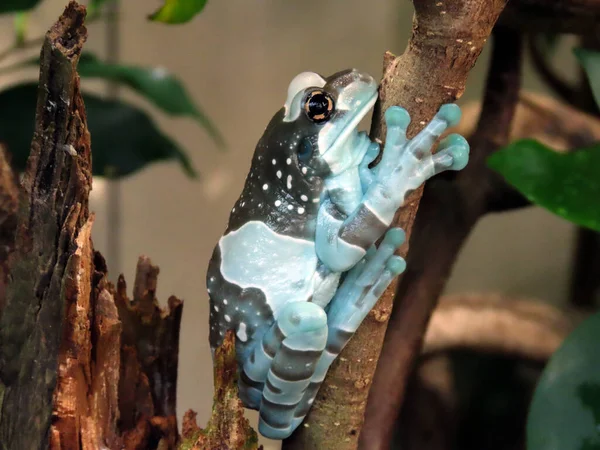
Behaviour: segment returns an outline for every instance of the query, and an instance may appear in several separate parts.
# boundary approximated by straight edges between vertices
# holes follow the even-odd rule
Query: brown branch
[[[555,33],[565,33],[582,34],[595,33],[600,19],[600,2],[596,0],[510,0],[498,23],[525,32],[534,32],[543,31]]]
[[[486,167],[486,159],[491,152],[507,143],[520,85],[522,38],[517,33],[497,27],[495,34],[492,57],[481,115],[477,129],[471,141],[471,160],[467,167],[455,176],[436,177],[426,184],[424,197],[415,224],[408,261],[408,268],[401,280],[396,295],[396,300],[367,408],[366,423],[361,437],[364,448],[383,449],[388,447],[397,415],[403,401],[405,387],[415,360],[419,352],[429,318],[443,289],[459,249],[480,216],[487,210],[490,197],[494,192],[494,181],[499,177]]]
[[[592,309],[600,303],[600,233],[581,227],[576,232],[576,243],[573,256],[573,265],[571,273],[571,280],[569,300],[571,304],[579,308]],[[600,116],[599,107],[595,101],[588,77],[581,67],[579,73],[579,91],[578,106],[583,110],[598,117]],[[584,48],[595,51],[600,51],[600,37],[596,33],[580,37],[580,45]]]
[[[510,132],[510,141],[526,138],[534,138],[554,150],[562,153],[589,146],[600,141],[600,120],[596,117],[585,113],[573,107],[549,97],[523,91],[519,96],[519,100]],[[494,197],[494,202],[489,204],[489,212],[499,212],[524,207],[532,205],[527,199],[506,183],[497,180],[495,184],[496,195]],[[449,132],[457,132],[464,136],[473,136],[481,109],[481,102],[472,102],[463,107],[463,118],[460,124]]]
[[[545,361],[552,355],[564,339],[586,315],[572,311],[564,311],[540,301],[529,299],[517,299],[498,294],[479,293],[450,295],[442,298],[433,313],[424,338],[422,356],[426,357],[436,353],[443,352],[453,349],[468,349],[485,353],[495,353],[532,360]]]
[[[504,0],[484,2],[456,0],[440,2],[436,0],[420,0],[414,2],[416,11],[413,23],[413,33],[405,53],[397,58],[388,53],[384,59],[384,74],[381,82],[379,101],[375,108],[371,137],[383,140],[385,135],[383,112],[391,105],[403,105],[413,117],[408,136],[413,136],[434,116],[441,104],[451,102],[462,95],[466,80],[505,4]],[[369,389],[379,355],[392,305],[395,283],[381,298],[332,367],[304,424],[284,445],[283,449],[321,449],[357,449]],[[419,189],[411,195],[395,220],[394,225],[402,227],[409,236],[423,190]],[[367,434],[360,448],[374,449],[379,447]],[[406,255],[407,245],[401,249],[401,255]]]
[[[577,106],[579,94],[575,86],[570,85],[569,83],[553,70],[550,61],[547,61],[545,56],[540,46],[540,42],[536,35],[530,35],[528,39],[528,48],[533,67],[541,78],[553,92],[557,94],[563,101],[572,106]]]
[[[16,215],[17,211],[19,191],[18,190],[18,181],[10,166],[8,156],[0,143],[0,316],[2,311],[5,300],[6,287],[8,280],[8,258],[14,247],[14,241],[17,219]]]
[[[532,138],[560,153],[567,152],[577,148],[589,146],[600,141],[600,119],[550,97],[526,91],[520,93],[510,132],[510,141],[526,138]],[[463,116],[460,125],[449,131],[459,133],[465,136],[473,136],[481,110],[481,103],[477,101],[466,104],[463,108]]]
[[[575,249],[574,254],[574,264],[571,277],[570,290],[570,303],[576,307],[588,309],[594,309],[600,302],[600,234],[595,231],[583,228],[579,228],[577,232]]]
[[[235,346],[235,333],[230,330],[219,348],[215,351],[214,366],[214,380],[215,384],[212,415],[206,428],[201,430],[196,423],[196,413],[190,410],[186,412],[183,420],[182,433],[183,441],[180,450],[210,450],[217,449],[240,450],[262,450],[262,446],[258,447],[258,438],[256,433],[250,426],[248,421],[244,416],[244,407],[238,396],[236,351]]]

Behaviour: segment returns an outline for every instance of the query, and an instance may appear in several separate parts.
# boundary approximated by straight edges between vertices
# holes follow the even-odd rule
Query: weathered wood
[[[258,447],[257,433],[251,428],[248,421],[244,416],[244,407],[238,397],[237,376],[237,365],[235,347],[235,333],[230,330],[219,348],[215,351],[214,368],[214,378],[215,384],[212,414],[206,429],[200,429],[196,423],[196,413],[190,410],[184,416],[182,428],[182,435],[183,441],[179,450],[261,450],[262,446]]]
[[[42,50],[40,79],[34,136],[19,203],[15,244],[8,266],[10,273],[5,306],[0,319],[0,449],[89,450],[113,449],[175,450],[178,440],[175,407],[180,324],[183,304],[174,297],[170,297],[168,312],[161,309],[155,296],[158,270],[146,257],[139,259],[133,302],[127,298],[125,281],[120,277],[117,290],[108,282],[105,260],[94,250],[91,238],[93,218],[88,211],[88,199],[91,188],[91,154],[90,141],[76,67],[87,33],[84,26],[85,8],[72,1],[46,36]],[[0,195],[0,206],[14,204],[12,197]]]
[[[122,430],[138,429],[140,420],[148,421],[149,427],[157,430],[168,448],[175,448],[178,438],[176,414],[176,397],[179,345],[179,334],[183,303],[172,295],[168,300],[168,310],[162,310],[155,295],[159,270],[157,266],[152,265],[150,259],[142,256],[138,261],[132,301],[127,298],[125,279],[119,276],[115,298],[116,306],[123,326],[122,341],[121,381],[119,387],[119,392]]]
[[[0,379],[5,386],[0,422],[0,449],[34,449],[47,447],[58,369],[58,356],[65,327],[66,306],[65,297],[76,296],[78,281],[72,277],[77,270],[78,253],[88,252],[90,244],[82,230],[89,221],[88,200],[91,183],[90,141],[76,67],[87,33],[83,24],[86,9],[71,2],[58,21],[47,33],[41,52],[41,66],[34,134],[31,151],[23,181],[23,189],[19,207],[15,245],[10,264],[10,278],[6,294],[6,303],[0,321]],[[74,149],[76,155],[72,156],[66,149]]]
[[[6,288],[8,280],[8,258],[14,247],[14,241],[17,219],[18,193],[18,182],[15,175],[11,169],[8,157],[0,143],[0,315],[5,302]]]

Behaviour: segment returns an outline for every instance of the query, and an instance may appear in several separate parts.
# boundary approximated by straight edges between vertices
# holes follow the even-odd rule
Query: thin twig
[[[546,58],[540,47],[540,43],[534,34],[528,37],[528,48],[531,58],[532,63],[537,72],[542,79],[563,101],[572,106],[577,106],[578,99],[579,95],[577,89],[571,85],[552,69],[550,62]]]

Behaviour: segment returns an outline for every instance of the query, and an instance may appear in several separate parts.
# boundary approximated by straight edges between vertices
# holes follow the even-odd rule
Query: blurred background
[[[121,272],[132,287],[138,255],[148,255],[161,269],[157,294],[163,302],[172,294],[185,300],[181,337],[178,408],[180,416],[191,407],[199,413],[198,424],[204,424],[209,416],[212,398],[212,368],[208,339],[208,300],[204,280],[207,263],[227,221],[230,210],[242,188],[254,148],[270,118],[283,105],[290,80],[300,71],[315,71],[326,75],[351,66],[380,77],[384,50],[402,53],[411,32],[412,2],[388,0],[357,0],[209,1],[205,10],[188,24],[173,26],[148,21],[146,16],[159,6],[159,2],[129,0],[121,2],[117,24],[107,25],[102,19],[90,25],[87,48],[99,55],[135,65],[164,67],[181,78],[195,102],[203,109],[225,137],[228,150],[220,152],[208,135],[194,120],[169,118],[136,95],[122,89],[119,95],[150,112],[161,130],[175,139],[187,151],[200,176],[196,181],[187,177],[176,162],[153,164],[115,183],[95,177],[91,209],[95,211],[94,246],[107,257],[111,281]],[[534,206],[521,211],[489,216],[481,221],[462,252],[447,288],[449,293],[489,291],[541,299],[557,305],[564,303],[568,289],[574,232],[574,226]],[[40,36],[61,13],[67,0],[46,0],[29,15],[28,37]],[[461,104],[480,98],[490,48],[485,50],[471,76]],[[4,15],[0,20],[0,49],[11,45],[14,39],[12,20]],[[37,76],[35,69],[26,69],[10,75],[0,75],[1,86]],[[527,64],[525,88],[541,92],[541,84]],[[83,87],[104,95],[110,90],[103,82],[85,80]],[[558,58],[572,58],[569,52],[559,50]],[[267,448],[279,448],[276,443],[268,443]]]

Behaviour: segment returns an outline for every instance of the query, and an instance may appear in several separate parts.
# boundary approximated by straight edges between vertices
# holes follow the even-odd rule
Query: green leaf
[[[102,62],[92,54],[86,53],[81,56],[78,67],[78,71],[82,77],[97,78],[114,81],[125,85],[139,93],[165,112],[175,116],[186,116],[194,118],[209,134],[219,148],[224,148],[225,144],[222,136],[217,129],[204,113],[194,104],[180,80],[163,68],[150,68],[127,65],[113,64]]]
[[[578,225],[600,231],[600,145],[563,154],[555,152],[534,140],[524,139],[515,142],[493,154],[488,160],[488,165],[505,177],[508,182],[532,202]]]
[[[600,448],[600,359],[598,349],[600,341],[600,312],[586,320],[570,334],[549,361],[539,381],[531,403],[527,424],[527,450],[591,450]]]
[[[26,37],[27,26],[28,12],[19,12],[15,14],[14,20],[15,36],[16,36],[15,40],[17,46],[22,46],[25,41]]]
[[[194,177],[196,174],[187,156],[174,141],[160,132],[150,118],[142,111],[130,105],[117,101],[107,100],[91,94],[84,94],[84,100],[87,113],[88,126],[92,139],[93,171],[94,175],[114,177],[122,177],[133,173],[154,162],[173,160],[178,161],[189,176]],[[0,142],[6,143],[12,155],[15,168],[20,171],[24,170],[29,153],[34,129],[34,122],[37,94],[37,83],[28,83],[12,87],[0,93]]]
[[[600,107],[600,52],[597,52],[580,48],[573,49],[575,55],[584,69],[589,81],[596,104]]]
[[[185,23],[189,21],[203,10],[208,0],[165,0],[164,5],[158,10],[149,16],[149,20],[172,24],[178,24]]]
[[[42,0],[0,0],[0,14],[11,13],[28,10],[36,6]]]

